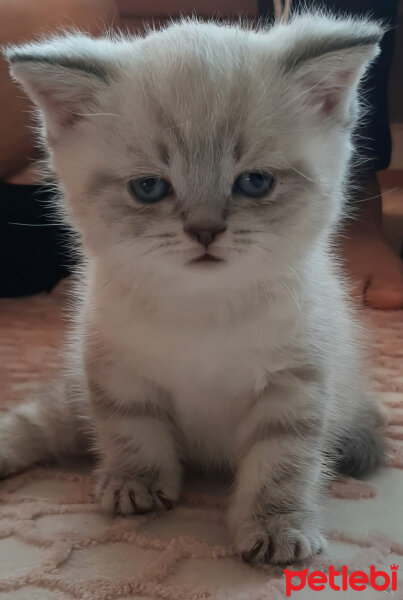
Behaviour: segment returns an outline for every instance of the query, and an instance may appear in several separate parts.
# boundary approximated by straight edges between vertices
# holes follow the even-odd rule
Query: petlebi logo
[[[326,589],[330,589],[336,591],[345,591],[349,590],[360,591],[365,591],[368,586],[373,589],[379,591],[383,591],[388,590],[393,591],[397,591],[397,573],[399,566],[393,563],[390,567],[390,573],[382,570],[376,570],[375,566],[371,564],[369,575],[363,571],[358,570],[354,571],[349,571],[348,567],[343,565],[340,570],[336,570],[334,566],[330,565],[327,574],[326,572],[317,570],[309,573],[307,568],[300,571],[292,571],[288,569],[284,569],[286,581],[286,596],[289,597],[295,592],[299,591],[307,587],[313,591],[322,591]]]

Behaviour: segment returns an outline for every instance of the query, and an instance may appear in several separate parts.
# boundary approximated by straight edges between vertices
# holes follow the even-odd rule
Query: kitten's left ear
[[[379,44],[385,31],[379,24],[361,19],[332,18],[316,14],[298,16],[288,25],[280,25],[274,33],[280,38],[283,49],[281,59],[281,69],[286,76],[288,81],[293,82],[297,89],[295,96],[322,119],[333,117],[344,120],[350,116],[358,85],[370,64],[380,51]]]
[[[95,40],[84,34],[74,34],[53,38],[42,42],[10,47],[4,52],[10,64],[10,71],[13,78],[21,84],[31,99],[38,107],[43,118],[48,135],[51,140],[57,139],[66,128],[71,126],[82,117],[83,113],[88,112],[97,104],[97,99],[109,84],[110,73],[100,51],[102,43],[108,44],[108,40]]]

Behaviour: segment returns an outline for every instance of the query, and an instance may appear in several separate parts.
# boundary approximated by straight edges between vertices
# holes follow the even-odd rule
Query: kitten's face
[[[241,69],[236,73],[219,74],[214,67],[204,77],[197,66],[190,65],[185,77],[181,76],[181,63],[179,57],[170,72],[158,74],[158,84],[139,80],[137,67],[123,75],[115,90],[110,90],[112,98],[99,110],[112,116],[91,117],[81,128],[81,134],[65,139],[60,158],[56,147],[54,157],[56,168],[65,184],[75,223],[82,232],[91,252],[98,256],[105,253],[117,268],[139,273],[160,272],[169,275],[172,282],[205,286],[208,280],[252,280],[282,271],[292,264],[328,220],[332,200],[316,181],[315,157],[307,152],[308,139],[298,147],[302,133],[296,134],[276,90],[265,90],[265,83],[260,76]]]
[[[48,123],[48,138],[52,147],[52,162],[61,180],[75,227],[81,231],[88,256],[107,264],[107,270],[124,277],[126,281],[155,275],[169,280],[172,286],[195,289],[209,285],[231,286],[270,280],[289,271],[321,235],[325,235],[340,211],[343,178],[350,151],[350,134],[354,98],[343,89],[343,109],[336,113],[327,92],[307,100],[307,90],[315,86],[311,67],[306,74],[286,74],[278,56],[281,39],[278,34],[260,34],[212,25],[185,24],[131,43],[92,42],[100,55],[113,56],[104,68],[108,79],[97,83],[87,110],[76,111],[72,123]]]

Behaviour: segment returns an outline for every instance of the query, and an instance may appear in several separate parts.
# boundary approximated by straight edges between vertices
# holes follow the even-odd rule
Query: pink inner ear
[[[81,117],[74,112],[74,107],[67,101],[63,102],[56,99],[54,93],[50,92],[47,90],[41,90],[39,93],[39,98],[48,111],[53,115],[61,127],[66,127],[71,125]]]
[[[349,70],[344,70],[332,73],[331,76],[316,84],[311,81],[309,87],[307,98],[309,105],[320,108],[320,112],[326,116],[330,116],[335,112],[342,101],[345,94],[351,82],[352,74]]]
[[[334,111],[338,104],[338,99],[333,95],[329,94],[324,96],[321,109],[321,112],[327,116],[330,116]]]

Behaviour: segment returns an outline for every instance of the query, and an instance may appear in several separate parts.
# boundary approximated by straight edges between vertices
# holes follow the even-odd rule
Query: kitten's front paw
[[[179,495],[179,481],[164,482],[161,478],[136,475],[130,478],[126,476],[120,476],[116,474],[102,474],[99,478],[98,484],[95,491],[96,496],[101,506],[104,511],[118,515],[125,516],[135,514],[144,514],[151,511],[160,511],[169,510],[177,500]]]
[[[274,515],[267,517],[252,518],[248,521],[239,524],[235,532],[235,545],[243,560],[248,563],[257,562],[262,562],[280,565],[287,565],[320,553],[327,543],[316,525],[312,524],[310,519],[306,519],[303,513],[291,513]]]

